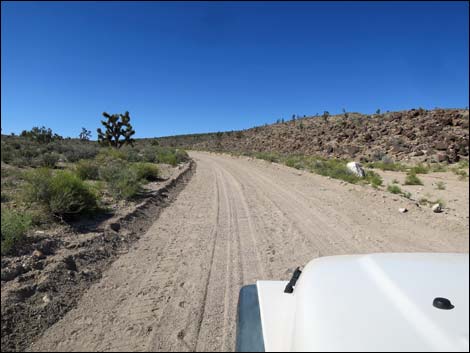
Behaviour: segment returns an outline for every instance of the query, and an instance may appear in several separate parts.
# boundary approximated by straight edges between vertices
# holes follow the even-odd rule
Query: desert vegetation
[[[324,176],[345,181],[346,182],[354,184],[369,184],[374,187],[378,187],[382,185],[383,181],[379,174],[378,174],[372,170],[367,170],[365,178],[362,178],[354,174],[348,169],[346,165],[348,161],[341,159],[329,159],[320,157],[300,155],[301,154],[289,155],[284,155],[272,152],[260,152],[256,153],[242,153],[241,155],[262,159],[270,162],[274,162],[284,164],[290,167],[315,173]]]
[[[123,115],[126,127],[114,133],[111,139],[103,139],[98,142],[89,140],[91,132],[83,127],[78,139],[64,138],[44,127],[25,131],[19,136],[1,136],[1,209],[2,213],[1,226],[1,242],[2,254],[12,253],[25,239],[29,230],[39,228],[49,228],[60,222],[75,222],[86,217],[93,217],[101,213],[111,211],[116,203],[131,201],[142,196],[145,184],[161,179],[160,166],[169,164],[173,167],[190,159],[184,150],[160,146],[151,139],[135,141],[131,138],[128,114]],[[110,121],[119,124],[115,119],[115,115],[108,115]]]

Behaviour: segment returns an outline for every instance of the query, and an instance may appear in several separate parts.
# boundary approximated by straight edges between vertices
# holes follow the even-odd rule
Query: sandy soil
[[[468,179],[462,181],[454,172],[442,172],[426,174],[419,174],[418,176],[422,181],[424,185],[403,185],[407,174],[402,172],[382,171],[378,171],[384,179],[384,185],[390,184],[394,181],[398,181],[401,189],[411,193],[413,199],[418,201],[424,198],[430,201],[442,200],[445,205],[445,211],[449,216],[444,219],[451,220],[458,219],[465,220],[468,224],[469,214],[469,183]],[[444,189],[440,190],[437,186],[439,182],[443,183]]]
[[[144,236],[128,252],[117,259],[103,276],[102,280],[91,287],[75,308],[49,330],[29,349],[64,351],[94,350],[103,351],[217,351],[234,349],[236,310],[239,287],[253,283],[258,279],[288,279],[294,268],[318,256],[378,252],[469,252],[468,218],[447,213],[435,214],[429,209],[416,206],[414,202],[367,186],[345,185],[340,182],[267,162],[198,152],[192,152],[198,167],[192,179],[173,204],[166,208]],[[468,183],[462,183],[459,198],[468,203]],[[398,213],[398,207],[409,207],[409,213]]]

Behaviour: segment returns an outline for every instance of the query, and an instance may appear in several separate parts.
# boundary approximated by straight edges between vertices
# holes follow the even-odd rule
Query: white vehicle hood
[[[469,254],[373,254],[366,255],[322,257],[311,262],[305,267],[292,295],[283,293],[286,282],[260,281],[257,284],[264,341],[266,351],[469,351]],[[432,305],[435,297],[448,298],[455,308],[448,310],[438,309]]]

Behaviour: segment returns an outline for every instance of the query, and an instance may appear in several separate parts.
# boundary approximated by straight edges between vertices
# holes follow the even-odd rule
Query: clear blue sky
[[[3,134],[44,125],[65,136],[77,136],[83,126],[96,132],[103,110],[112,113],[130,111],[137,138],[246,128],[298,114],[337,113],[344,108],[348,111],[370,112],[413,108],[468,107],[469,85],[469,6],[467,2],[376,3],[266,2],[187,2],[162,3],[156,2],[40,2],[1,2],[1,117]]]

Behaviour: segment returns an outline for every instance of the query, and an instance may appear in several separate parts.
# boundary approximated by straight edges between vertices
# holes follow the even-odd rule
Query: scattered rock
[[[24,273],[24,269],[22,265],[18,264],[20,265],[16,265],[2,269],[1,274],[1,281],[10,281],[12,280],[23,273]]]
[[[401,213],[405,213],[409,211],[408,210],[407,208],[399,208],[399,212]]]
[[[67,256],[64,260],[65,265],[66,269],[70,270],[71,271],[75,272],[78,270],[77,267],[76,263],[73,257],[73,256],[69,255],[71,256]]]
[[[432,206],[432,211],[435,213],[439,213],[443,212],[443,208],[441,204],[439,203],[437,203]]]
[[[12,291],[14,295],[15,300],[19,302],[22,302],[34,295],[36,291],[36,285],[26,285],[24,286],[19,288],[14,291]]]
[[[434,147],[438,150],[446,150],[448,146],[444,141],[439,141],[435,143]]]
[[[50,303],[52,299],[49,294],[47,294],[43,296],[42,299],[45,304],[46,304]]]
[[[117,232],[119,231],[121,227],[120,223],[115,222],[110,224],[110,228],[114,231]]]
[[[444,153],[437,153],[435,158],[437,162],[441,163],[446,161],[448,160],[448,156]]]
[[[300,148],[303,154],[320,156],[328,158],[354,159],[359,162],[378,161],[385,155],[396,161],[405,161],[409,158],[429,158],[429,161],[436,160],[436,153],[440,153],[439,160],[453,162],[469,155],[468,109],[436,109],[429,111],[421,110],[393,112],[372,118],[362,114],[349,114],[349,119],[345,119],[343,115],[331,116],[326,124],[322,119],[308,117],[301,122],[305,128],[300,131],[295,124],[277,124],[243,130],[243,139],[237,138],[237,133],[228,134],[215,138],[214,134],[204,134],[195,139],[191,136],[176,136],[166,140],[164,144],[197,149],[227,151],[249,151],[266,152],[277,151],[283,154],[298,153]]]
[[[347,168],[354,174],[362,178],[365,177],[365,172],[360,163],[354,162],[350,162],[347,164]]]
[[[45,255],[39,250],[34,250],[32,254],[32,257],[36,259],[44,259],[45,257]]]

